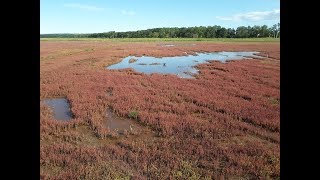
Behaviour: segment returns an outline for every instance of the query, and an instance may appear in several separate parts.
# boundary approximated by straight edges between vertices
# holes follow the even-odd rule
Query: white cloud
[[[274,9],[276,10],[268,11],[259,11],[243,13],[232,15],[234,16],[226,17],[216,16],[216,18],[220,20],[231,21],[253,21],[270,20],[274,20],[279,19],[280,15],[280,10],[278,9]]]
[[[134,11],[122,10],[121,9],[121,13],[124,15],[132,16],[136,14]]]
[[[231,17],[224,17],[216,16],[217,19],[221,20],[230,21],[228,20],[233,20],[233,18]]]
[[[65,8],[66,7],[76,8],[90,11],[100,11],[104,9],[102,8],[101,8],[94,6],[82,4],[72,3],[70,4],[64,4]]]

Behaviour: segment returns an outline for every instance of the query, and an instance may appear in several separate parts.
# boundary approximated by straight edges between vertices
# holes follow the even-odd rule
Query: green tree
[[[244,26],[241,26],[237,28],[236,31],[236,37],[241,38],[245,38],[249,37],[248,28]]]

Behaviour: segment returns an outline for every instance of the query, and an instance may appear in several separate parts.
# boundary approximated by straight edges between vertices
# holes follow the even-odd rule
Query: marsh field
[[[280,42],[272,38],[242,39],[97,39],[59,39],[49,38],[40,40],[40,179],[280,179]],[[124,62],[127,66],[117,69],[108,68]],[[186,76],[178,76],[179,72]]]

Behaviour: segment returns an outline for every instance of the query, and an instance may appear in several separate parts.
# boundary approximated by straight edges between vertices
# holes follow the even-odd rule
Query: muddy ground
[[[162,42],[54,41],[41,41],[40,64],[40,100],[64,96],[70,104],[73,119],[67,122],[55,120],[51,110],[42,103],[40,109],[40,171],[42,179],[113,179],[118,178],[149,179],[217,179],[221,178],[230,179],[276,179],[280,177],[280,43],[255,43],[171,42],[177,46],[163,46]],[[153,56],[158,57],[191,54],[198,52],[212,52],[214,51],[258,51],[266,58],[234,61],[223,63],[212,61],[211,63],[198,65],[200,72],[194,79],[185,79],[172,75],[153,74],[149,75],[138,73],[130,69],[120,70],[106,70],[106,66],[116,63],[128,56]],[[133,121],[140,130],[130,129],[120,134],[106,126],[108,118],[116,116]],[[112,116],[108,112],[113,112]]]

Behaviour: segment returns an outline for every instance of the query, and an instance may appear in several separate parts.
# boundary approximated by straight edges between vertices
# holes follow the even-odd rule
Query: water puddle
[[[106,116],[107,116],[106,125],[109,129],[119,134],[124,134],[126,130],[127,133],[139,133],[142,131],[142,127],[136,122],[133,120],[128,118],[120,117],[116,116],[111,109],[107,109]]]
[[[54,113],[54,118],[58,120],[68,120],[72,119],[72,114],[70,110],[70,106],[69,103],[66,98],[55,98],[53,99],[46,99],[42,101],[43,103],[51,108],[53,108],[52,109]]]
[[[161,44],[159,45],[163,47],[167,47],[180,46],[194,46],[197,44]]]
[[[176,45],[173,44],[165,44],[160,46],[167,47],[171,47]]]
[[[174,74],[182,78],[193,78],[193,74],[198,74],[198,70],[193,66],[203,63],[208,63],[209,60],[215,60],[224,63],[229,60],[236,60],[258,58],[263,58],[260,56],[254,55],[259,52],[213,52],[211,53],[197,53],[194,55],[179,56],[171,57],[165,57],[159,58],[155,57],[143,56],[141,57],[129,56],[125,58],[120,62],[116,64],[107,67],[107,69],[117,69],[132,68],[136,71],[148,74],[156,73],[169,74]]]

